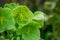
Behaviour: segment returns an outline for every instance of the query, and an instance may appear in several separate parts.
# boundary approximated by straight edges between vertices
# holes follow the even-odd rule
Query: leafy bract
[[[40,39],[40,35],[39,30],[31,30],[32,33],[28,34],[24,33],[22,34],[22,38],[25,40],[39,40]],[[26,28],[26,30],[27,30],[27,29]]]
[[[36,11],[34,14],[34,18],[33,19],[36,23],[40,25],[40,29],[44,24],[44,13],[40,11]]]
[[[33,14],[36,16],[32,19],[39,20],[44,20],[44,13],[40,11],[37,11]]]
[[[15,24],[11,11],[9,8],[0,8],[0,33],[4,31],[5,30],[9,30],[15,28],[14,24],[15,26]]]
[[[29,7],[23,6],[22,5],[17,7],[13,10],[13,14],[15,21],[19,24],[17,25],[23,26],[29,23],[30,21],[31,23],[31,21],[34,16],[32,12],[27,8]]]
[[[22,39],[27,40],[39,40],[40,38],[40,32],[37,24],[33,21],[34,22],[31,22],[27,25],[22,28],[20,32],[21,32],[22,38]]]
[[[8,4],[8,3],[3,6],[6,8],[10,8],[12,10],[20,4],[12,3]]]
[[[39,29],[40,28],[40,25],[34,21],[32,21],[23,27],[23,28],[20,29],[20,28],[19,28],[16,30],[17,35],[21,35],[22,33],[21,32],[24,32],[22,31],[23,28],[25,29],[24,27],[26,27],[28,25],[28,28],[30,26],[36,28],[36,29]],[[34,30],[34,29],[33,30]]]
[[[33,20],[39,25],[36,25],[40,28],[42,28],[44,24],[44,21],[40,20]]]

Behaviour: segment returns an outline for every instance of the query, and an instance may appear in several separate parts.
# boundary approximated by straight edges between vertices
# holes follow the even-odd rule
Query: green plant
[[[0,7],[0,39],[3,40],[40,40],[40,33],[39,28],[43,28],[42,27],[44,23],[44,13],[40,11],[37,11],[33,14],[29,9],[29,8],[23,5],[16,6],[18,5],[14,3],[13,4],[12,6],[12,2],[11,4],[5,4],[4,8]],[[13,5],[14,5],[14,6],[13,7]],[[11,10],[12,9],[14,10]],[[41,17],[41,15],[42,15],[42,16]]]

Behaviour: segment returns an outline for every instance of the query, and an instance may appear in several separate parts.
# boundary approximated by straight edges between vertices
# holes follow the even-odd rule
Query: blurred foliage
[[[17,4],[13,3],[9,3],[11,4],[4,4],[6,5],[2,8],[1,6],[0,9],[0,39],[3,40],[41,40],[40,37],[40,32],[39,28],[42,28],[44,24],[44,13],[40,11],[38,11],[34,13],[26,6],[22,5],[17,6]]]
[[[32,11],[34,12],[38,10],[43,12],[47,15],[46,16],[45,20],[46,18],[45,23],[45,24],[43,28],[39,29],[41,30],[41,38],[45,40],[60,40],[60,0],[9,0],[3,1],[5,0],[0,0],[0,6],[2,6],[2,8],[5,3],[9,3],[13,2],[18,3],[21,5],[25,5],[29,7],[31,10]]]

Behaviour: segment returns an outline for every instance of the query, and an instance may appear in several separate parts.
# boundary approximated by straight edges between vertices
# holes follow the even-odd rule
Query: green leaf
[[[44,21],[40,20],[34,20],[32,20],[36,22],[35,23],[39,26],[37,27],[42,28],[44,25]]]
[[[38,26],[35,22],[30,22],[29,24],[23,27],[20,31],[21,35],[22,35],[22,39],[27,40],[39,40],[40,38],[40,32]]]
[[[11,10],[7,8],[0,8],[0,33],[2,31],[3,32],[5,30],[10,30],[14,28],[15,28],[15,22],[12,15]]]
[[[40,25],[34,21],[33,21],[29,23],[23,27],[23,28],[19,28],[16,30],[16,34],[19,35],[21,35],[23,31],[21,30],[24,28],[25,29],[24,27],[29,26],[36,28],[34,29],[39,29],[40,27]]]
[[[25,40],[39,40],[40,38],[40,37],[39,33],[40,35],[39,30],[31,30],[31,33],[29,34],[24,33],[22,34],[22,38]]]
[[[0,40],[8,40],[10,39],[5,39],[5,37],[4,36],[0,36]]]
[[[44,17],[44,13],[40,11],[37,11],[34,13],[35,17],[33,18],[33,22],[34,21],[38,24],[40,28],[42,28],[44,24],[44,19],[45,21]]]
[[[13,12],[14,18],[18,24],[18,26],[19,24],[21,28],[25,25],[27,24],[31,21],[34,16],[32,12],[27,8],[29,7],[24,6],[20,5],[22,6],[17,6],[19,7],[15,8]]]
[[[36,16],[32,19],[39,20],[44,20],[44,13],[40,11],[37,11],[33,14]]]
[[[16,40],[20,40],[20,37],[16,37]]]
[[[8,3],[4,5],[5,8],[9,8],[13,10],[13,9],[19,5],[20,4],[12,3],[8,4]]]

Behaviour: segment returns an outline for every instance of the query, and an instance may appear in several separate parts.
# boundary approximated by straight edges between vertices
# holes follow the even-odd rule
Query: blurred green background
[[[3,7],[5,3],[19,3],[20,5],[24,5],[28,6],[31,11],[33,12],[37,11],[41,11],[45,13],[46,14],[46,18],[44,19],[46,19],[44,23],[45,23],[44,27],[40,29],[41,33],[41,36],[42,40],[60,40],[60,0],[0,0],[0,7]]]

